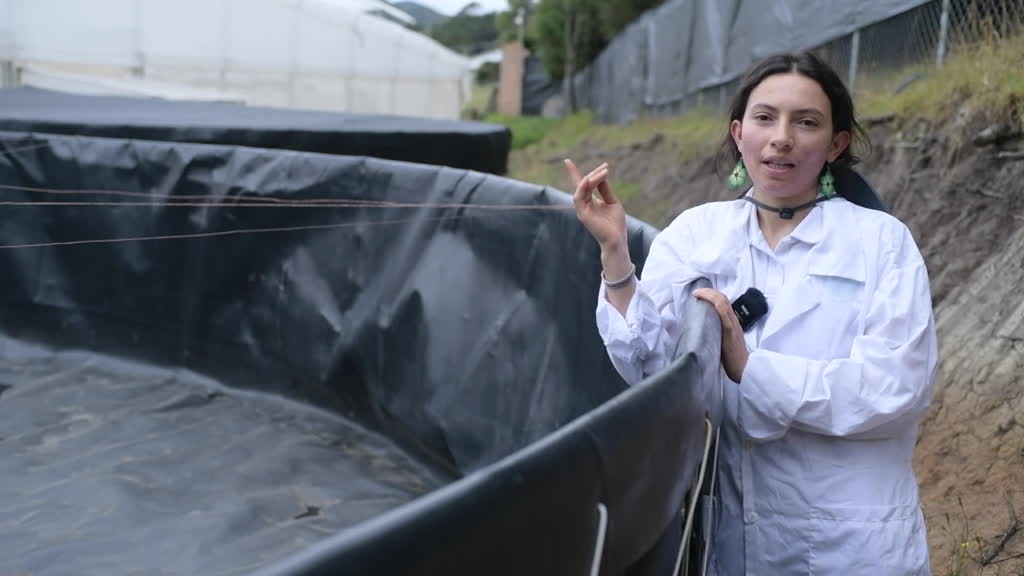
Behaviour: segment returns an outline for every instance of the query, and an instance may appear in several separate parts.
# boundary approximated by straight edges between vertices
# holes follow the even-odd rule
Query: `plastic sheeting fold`
[[[600,503],[609,521],[600,557],[602,574],[662,574],[680,539],[680,516],[704,451],[704,418],[719,418],[718,323],[709,307],[689,302],[689,327],[674,366],[638,386],[626,388],[608,360],[593,319],[600,268],[597,247],[577,220],[566,194],[475,172],[377,159],[214,145],[0,132],[0,193],[7,203],[0,233],[0,424],[0,572],[41,574],[407,574],[588,574],[597,550]],[[656,230],[630,220],[630,252],[641,266]],[[36,205],[37,201],[133,202],[137,205]],[[146,193],[128,199],[114,192]]]
[[[242,146],[369,157],[444,166],[496,174],[505,174],[512,135],[507,127],[489,123],[395,116],[380,116],[248,106],[224,102],[175,101],[129,97],[77,95],[26,87],[0,91],[0,130]]]

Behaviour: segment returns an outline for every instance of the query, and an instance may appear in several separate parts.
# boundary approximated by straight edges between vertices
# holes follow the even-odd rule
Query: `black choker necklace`
[[[778,213],[781,219],[792,219],[796,212],[811,208],[817,204],[831,198],[822,195],[811,201],[795,207],[787,207],[779,208],[767,205],[748,195],[743,198],[758,207],[765,210]]]

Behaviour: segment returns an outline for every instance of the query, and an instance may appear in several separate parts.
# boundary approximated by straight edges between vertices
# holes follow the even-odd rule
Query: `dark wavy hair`
[[[765,79],[775,74],[797,73],[816,81],[821,87],[831,103],[833,129],[836,133],[846,131],[851,134],[851,142],[831,166],[841,168],[850,168],[861,160],[852,150],[855,144],[869,148],[870,143],[866,133],[856,119],[853,100],[845,85],[835,70],[824,61],[810,52],[801,53],[775,55],[758,62],[745,73],[730,106],[729,117],[730,126],[735,119],[742,122],[751,92]],[[726,161],[729,170],[740,160],[740,153],[731,135],[727,132],[715,163],[717,171],[720,162]]]

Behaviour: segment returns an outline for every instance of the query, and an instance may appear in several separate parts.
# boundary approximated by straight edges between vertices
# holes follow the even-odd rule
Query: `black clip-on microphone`
[[[768,306],[767,301],[763,294],[757,288],[750,287],[739,297],[732,303],[732,307],[738,318],[741,326],[744,332],[748,331],[756,323],[768,312]]]

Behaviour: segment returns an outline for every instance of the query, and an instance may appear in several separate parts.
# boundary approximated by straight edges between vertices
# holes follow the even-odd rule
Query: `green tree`
[[[662,4],[665,0],[610,0],[598,3],[598,10],[602,34],[607,41],[611,40],[645,12]]]
[[[563,91],[568,109],[573,112],[576,108],[575,95],[570,79],[592,62],[615,36],[646,11],[661,4],[665,0],[540,0],[533,12],[528,35],[533,45],[533,49],[539,53],[545,69],[552,81],[564,83]]]
[[[479,4],[471,1],[454,16],[432,28],[429,34],[436,40],[447,47],[464,54],[475,54],[492,48],[497,44],[499,36],[494,13],[479,13]]]
[[[534,0],[508,0],[509,10],[496,13],[496,25],[499,31],[502,43],[519,41],[529,45],[531,39],[526,35],[535,5]]]
[[[570,112],[576,109],[575,93],[571,80],[579,70],[594,59],[608,42],[601,33],[598,7],[603,2],[616,0],[541,0],[537,7],[531,26],[531,36],[547,73],[553,82],[562,82],[566,105]]]

